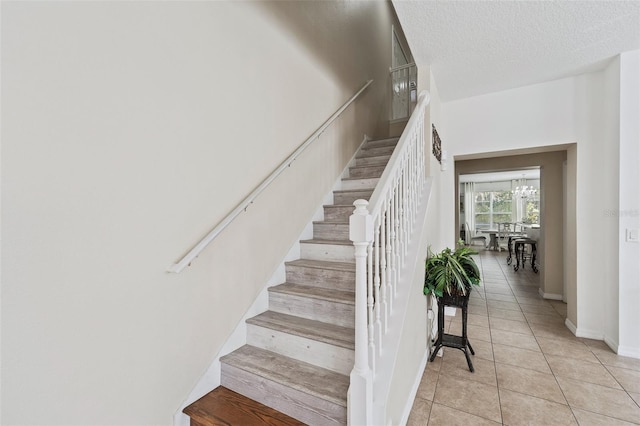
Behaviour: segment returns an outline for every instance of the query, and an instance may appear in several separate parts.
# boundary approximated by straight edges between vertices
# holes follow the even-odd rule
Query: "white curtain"
[[[468,226],[468,230],[465,233],[465,244],[471,244],[471,239],[475,234],[475,183],[471,182],[466,182],[468,183],[464,183],[464,217],[465,221]]]

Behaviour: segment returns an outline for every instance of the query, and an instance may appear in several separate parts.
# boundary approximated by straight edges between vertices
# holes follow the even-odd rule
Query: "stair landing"
[[[224,426],[241,425],[245,426],[256,425],[285,426],[301,426],[303,423],[269,407],[239,394],[224,387],[220,386],[207,394],[184,409],[184,413],[191,417],[191,426]]]

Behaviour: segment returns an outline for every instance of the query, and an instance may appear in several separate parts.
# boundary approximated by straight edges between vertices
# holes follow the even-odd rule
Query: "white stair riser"
[[[347,411],[344,407],[272,381],[233,366],[222,363],[221,385],[240,394],[273,408],[298,420],[311,425],[345,425],[347,421]]]
[[[286,274],[287,282],[295,284],[299,284],[317,287],[328,288],[339,290],[355,291],[355,271],[344,271],[287,265],[286,270]]]
[[[354,247],[349,245],[318,244],[305,242],[301,242],[300,246],[301,252],[301,258],[305,259],[329,261],[348,262],[355,262]]]
[[[336,240],[349,240],[349,225],[345,223],[338,224],[334,223],[326,222],[319,222],[313,224],[313,235],[315,239]]]
[[[247,324],[247,344],[267,350],[295,359],[343,374],[349,375],[354,365],[354,351],[352,350],[307,338],[251,324]]]
[[[377,184],[380,178],[365,178],[367,179],[347,180],[342,180],[341,185],[343,190],[359,190],[363,189],[373,190]]]
[[[324,206],[324,219],[327,221],[348,221],[350,216],[352,215],[356,207],[352,205],[348,205],[346,206]]]
[[[355,310],[354,305],[295,295],[282,293],[270,292],[269,297],[269,309],[272,311],[314,320],[321,321],[332,324],[351,328],[355,327]]]

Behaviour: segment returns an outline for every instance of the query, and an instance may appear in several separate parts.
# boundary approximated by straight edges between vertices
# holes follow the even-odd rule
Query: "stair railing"
[[[392,327],[402,326],[391,322],[401,316],[393,317],[394,301],[399,291],[409,291],[397,286],[409,280],[400,280],[399,272],[404,265],[408,247],[416,220],[416,213],[420,204],[426,177],[425,158],[425,110],[430,100],[429,92],[423,91],[418,98],[418,102],[369,201],[359,199],[353,203],[357,207],[350,219],[350,238],[355,247],[356,274],[355,331],[355,364],[350,377],[351,381],[348,398],[349,425],[374,425],[384,420],[374,417],[374,393],[378,394],[378,386],[389,387],[391,378],[383,369],[388,367],[380,365],[385,345],[385,338]],[[376,380],[380,373],[385,373],[386,380]]]
[[[246,210],[265,189],[305,151],[307,147],[323,133],[360,95],[374,80],[368,80],[362,87],[331,116],[308,138],[266,178],[223,219],[204,237],[181,259],[167,268],[167,272],[179,273],[186,267],[190,265],[209,244],[240,214]]]
[[[417,68],[414,62],[393,68],[390,68],[391,82],[391,96],[392,100],[391,117],[391,121],[407,119],[411,115],[412,109],[416,103],[417,75]]]

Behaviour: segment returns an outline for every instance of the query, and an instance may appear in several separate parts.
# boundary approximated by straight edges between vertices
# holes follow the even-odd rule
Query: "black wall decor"
[[[432,124],[432,136],[433,141],[432,148],[432,152],[436,159],[441,163],[442,151],[441,141],[439,136],[435,127],[436,126]]]

